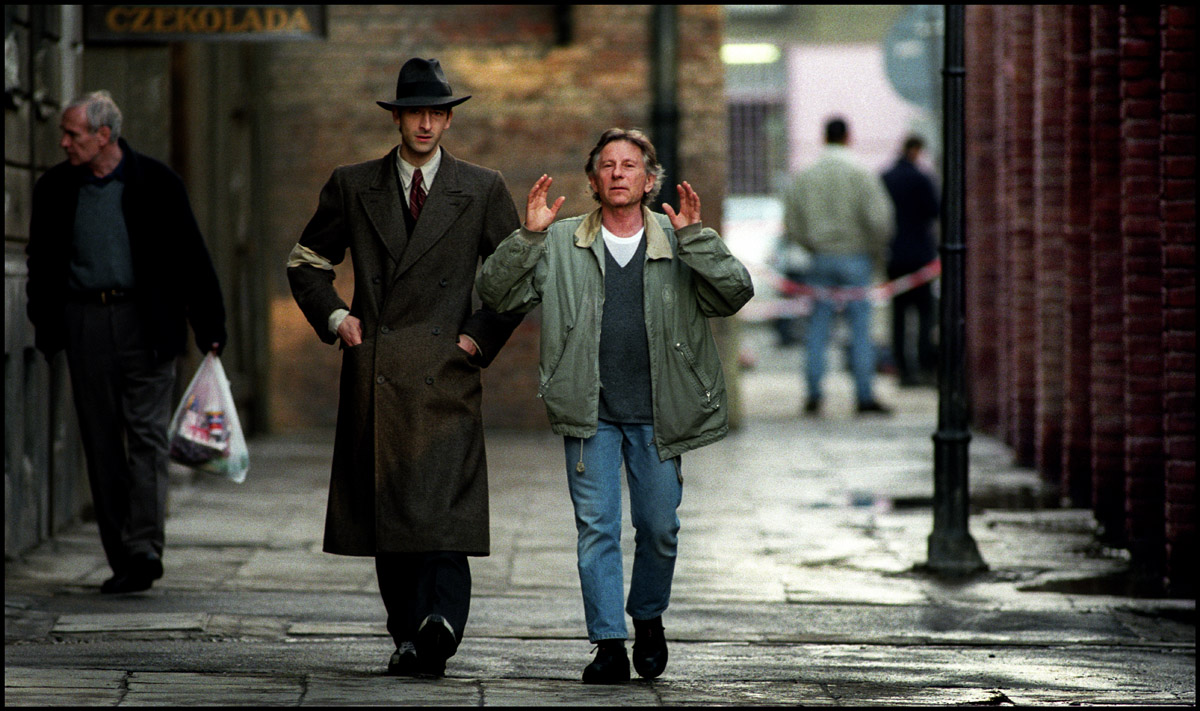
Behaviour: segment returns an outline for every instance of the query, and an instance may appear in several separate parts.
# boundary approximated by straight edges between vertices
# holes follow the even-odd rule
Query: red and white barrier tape
[[[836,310],[841,311],[849,301],[866,299],[877,305],[888,303],[895,294],[903,293],[937,278],[941,271],[940,260],[936,259],[916,271],[885,283],[869,287],[818,287],[791,281],[775,270],[760,264],[747,264],[748,269],[755,278],[767,284],[783,298],[772,300],[753,299],[738,312],[739,318],[749,321],[761,321],[790,316],[803,316],[811,313],[813,302],[819,300],[832,301]]]

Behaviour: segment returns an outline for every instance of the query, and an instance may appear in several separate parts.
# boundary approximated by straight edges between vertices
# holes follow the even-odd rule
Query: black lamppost
[[[677,14],[675,5],[654,5],[652,12],[652,74],[651,78],[652,102],[651,112],[652,136],[659,162],[664,170],[663,189],[660,193],[660,199],[678,209],[678,200],[674,185],[678,180],[678,134],[679,108],[677,102]]]
[[[968,446],[970,439],[965,371],[964,281],[964,184],[965,162],[964,111],[964,6],[949,5],[945,7],[945,43],[943,78],[943,171],[945,183],[942,214],[940,336],[938,429],[934,435],[934,465],[933,530],[928,539],[928,570],[959,576],[988,569],[968,529],[969,500],[968,487]]]

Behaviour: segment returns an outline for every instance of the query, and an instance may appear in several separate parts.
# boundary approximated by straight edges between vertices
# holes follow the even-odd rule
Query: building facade
[[[503,171],[516,205],[523,206],[529,188],[543,172],[556,176],[555,188],[569,197],[563,214],[579,214],[594,208],[582,169],[587,153],[605,128],[643,127],[660,146],[671,144],[677,180],[689,180],[705,199],[705,222],[720,225],[725,179],[725,116],[719,49],[724,17],[720,6],[399,5],[259,6],[145,6],[6,5],[5,458],[6,555],[18,554],[89,511],[90,501],[64,361],[47,362],[34,351],[32,331],[25,315],[25,248],[33,183],[44,170],[62,160],[57,122],[63,106],[86,90],[109,89],[125,114],[124,134],[135,148],[164,161],[182,176],[220,278],[228,313],[229,342],[222,357],[244,425],[252,432],[326,430],[335,423],[340,351],[318,342],[290,295],[285,274],[286,258],[316,206],[319,190],[336,166],[382,157],[399,140],[390,116],[374,102],[393,97],[398,68],[411,56],[439,57],[456,92],[474,97],[458,109],[442,144],[458,157]],[[536,388],[538,315],[530,314],[485,376],[484,417],[491,427],[548,428]],[[354,286],[348,262],[338,267],[338,287],[348,295]],[[200,360],[192,353],[180,363],[181,389]],[[283,20],[305,27],[306,37],[286,36]],[[737,347],[719,333],[729,363]]]
[[[1195,174],[1196,148],[1195,10],[1178,6],[1140,5],[968,6],[966,46],[966,200],[968,369],[975,427],[1008,441],[1019,464],[1034,467],[1060,490],[1064,505],[1092,508],[1106,544],[1128,549],[1139,581],[1147,590],[1195,593]]]

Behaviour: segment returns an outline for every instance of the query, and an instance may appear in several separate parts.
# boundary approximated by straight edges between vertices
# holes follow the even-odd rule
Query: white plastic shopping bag
[[[228,380],[218,357],[210,351],[205,357],[184,394],[172,418],[168,432],[170,460],[191,468],[223,476],[237,483],[243,482],[249,467],[249,455]]]

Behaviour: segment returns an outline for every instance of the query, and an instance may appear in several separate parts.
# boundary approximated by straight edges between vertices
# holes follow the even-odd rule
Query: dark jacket
[[[347,307],[333,286],[334,266],[351,253],[354,294],[348,311],[362,322],[363,343],[344,349],[324,549],[330,553],[371,556],[379,552],[457,551],[471,555],[489,554],[488,494],[481,409],[481,369],[495,357],[521,318],[472,308],[472,289],[478,262],[519,225],[516,208],[499,172],[457,160],[443,150],[442,161],[412,236],[407,234],[393,151],[387,157],[336,169],[320,193],[317,210],[302,233],[297,249],[313,251],[329,268],[299,262],[286,269],[294,298],[322,341],[333,343],[337,338],[327,326],[331,312]],[[456,345],[459,332],[473,337],[483,355],[472,359]]]
[[[125,161],[122,205],[129,238],[136,286],[135,300],[157,360],[163,361],[185,353],[188,322],[192,325],[198,349],[206,353],[213,343],[226,344],[225,313],[218,279],[180,177],[161,161],[133,151],[124,139],[118,139]],[[48,170],[35,184],[28,249],[27,315],[35,327],[35,347],[48,358],[66,346],[64,309],[69,297],[68,284],[76,208],[85,167],[75,167],[64,161]]]
[[[888,262],[889,272],[903,274],[917,270],[937,258],[937,246],[932,227],[939,214],[939,201],[933,180],[914,164],[904,159],[900,159],[881,176],[895,206],[895,227],[891,241]]]

